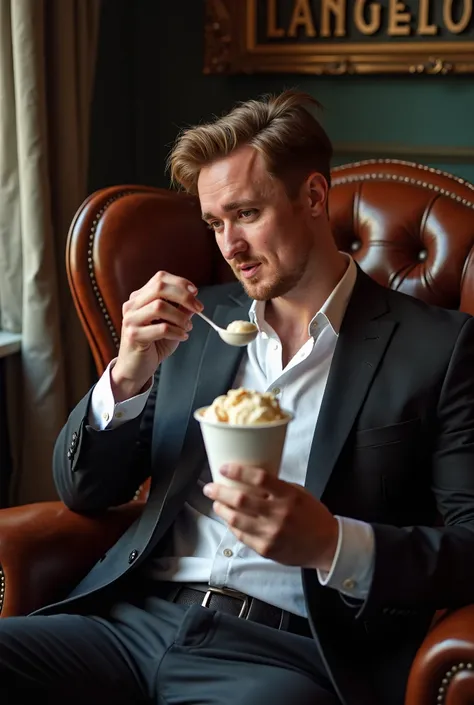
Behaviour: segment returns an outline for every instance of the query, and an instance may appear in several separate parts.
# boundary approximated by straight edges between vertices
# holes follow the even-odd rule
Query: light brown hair
[[[239,104],[227,114],[211,122],[186,129],[178,137],[168,160],[172,183],[183,188],[190,193],[197,194],[197,183],[201,168],[245,145],[251,145],[263,155],[269,173],[283,182],[289,196],[293,197],[298,193],[304,179],[312,172],[320,172],[330,185],[330,165],[332,154],[332,145],[325,131],[310,110],[315,107],[321,108],[320,103],[307,93],[291,90],[287,90],[278,95],[267,95],[258,100],[250,100]]]

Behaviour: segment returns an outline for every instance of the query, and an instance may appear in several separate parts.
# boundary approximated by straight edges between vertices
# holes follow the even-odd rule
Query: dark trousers
[[[100,704],[129,705],[261,705],[267,703],[274,705],[338,705],[338,700],[327,678],[316,646],[312,639],[280,631],[198,606],[177,605],[152,595],[145,595],[130,601],[118,601],[99,616],[71,614],[6,618],[0,621],[0,702],[4,705],[30,705],[40,697],[50,705]]]

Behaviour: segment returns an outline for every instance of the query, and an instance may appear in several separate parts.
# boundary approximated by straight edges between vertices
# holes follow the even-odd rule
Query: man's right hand
[[[117,361],[111,371],[112,390],[116,402],[124,401],[140,393],[148,382],[161,362],[173,353],[181,342],[186,340],[192,327],[191,318],[194,313],[203,309],[201,302],[196,299],[197,288],[189,281],[160,270],[141,290],[133,292],[123,306],[123,317],[121,339]]]

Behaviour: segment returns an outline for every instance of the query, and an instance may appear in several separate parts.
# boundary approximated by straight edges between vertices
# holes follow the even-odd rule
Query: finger
[[[248,545],[249,537],[260,536],[260,530],[261,522],[259,518],[240,513],[238,511],[218,502],[214,502],[213,508],[216,514],[224,520],[232,531],[238,540],[242,541]]]
[[[203,310],[202,303],[196,299],[197,289],[189,280],[164,272],[158,272],[138,293],[133,299],[129,300],[134,309],[142,307],[156,299],[164,299],[175,304],[181,305],[185,308],[194,312]]]
[[[191,330],[192,326],[190,319],[190,311],[181,311],[176,307],[164,300],[160,299],[155,299],[139,309],[128,311],[126,315],[126,325],[141,326],[164,321],[171,324],[186,331]]]
[[[185,307],[181,305],[177,305],[178,310],[179,310],[186,314],[190,319],[195,315],[195,311],[191,311],[190,309]],[[197,298],[196,301],[198,301]]]
[[[280,496],[286,494],[288,484],[278,479],[277,477],[261,468],[233,463],[229,463],[220,468],[220,471],[225,477],[240,482],[267,493],[267,495]]]
[[[188,339],[188,334],[182,329],[165,322],[155,324],[127,329],[128,337],[134,344],[141,345],[148,345],[163,339],[180,341],[184,341]]]
[[[249,492],[243,489],[226,486],[218,483],[211,483],[202,488],[205,495],[221,504],[252,517],[261,516],[268,513],[268,508],[267,493],[263,493],[259,490],[251,487]]]

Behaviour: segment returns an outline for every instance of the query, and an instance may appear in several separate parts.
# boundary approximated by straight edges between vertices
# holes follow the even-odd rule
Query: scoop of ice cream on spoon
[[[257,330],[256,325],[249,321],[235,320],[228,324],[226,329],[228,332],[240,334],[247,334],[251,333],[254,334]]]
[[[239,347],[247,345],[257,336],[258,330],[257,326],[248,321],[239,321],[241,320],[232,321],[225,329],[220,327],[211,320],[201,313],[196,312],[199,316],[209,324],[219,335],[224,342],[230,345]]]

